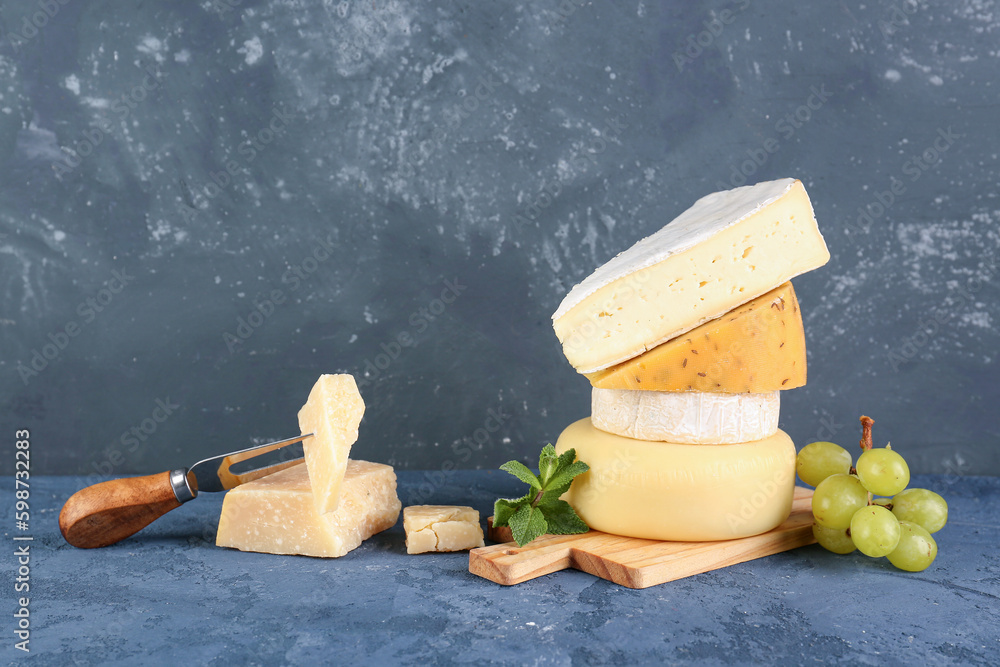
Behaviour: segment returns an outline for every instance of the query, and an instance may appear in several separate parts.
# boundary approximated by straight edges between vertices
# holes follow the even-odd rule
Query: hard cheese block
[[[391,466],[363,461],[349,460],[340,489],[338,508],[332,512],[321,514],[316,510],[306,465],[300,464],[234,488],[225,495],[216,542],[220,546],[249,551],[279,554],[294,554],[321,557],[340,557],[357,547],[367,538],[394,525],[400,513],[401,505],[396,493],[396,476]]]
[[[774,435],[778,429],[780,393],[776,391],[760,394],[731,394],[700,392],[668,392],[593,388],[592,393],[592,421],[594,426],[606,432],[636,439],[684,444],[733,444],[763,439]]]
[[[799,387],[806,383],[806,346],[799,305],[794,290],[789,282],[725,314],[619,365],[587,375],[594,387],[610,389],[736,393],[762,393]]]
[[[589,465],[589,471],[577,477],[563,499],[570,503],[589,527],[597,531],[630,537],[660,540],[695,541],[729,540],[763,533],[781,524],[789,515],[793,498],[796,451],[791,439],[780,429],[771,437],[753,442],[725,445],[694,445],[636,440],[598,430],[587,417],[568,426],[557,440],[556,451],[560,454],[573,447],[578,458]]]
[[[421,505],[406,507],[403,511],[403,522],[408,555],[429,552],[449,552],[466,550],[484,546],[484,537],[478,511],[466,506]]]
[[[806,190],[798,180],[784,179],[707,195],[665,227],[608,262],[571,290],[553,316],[553,327],[568,360],[580,373],[590,373],[621,363],[725,313],[777,287],[793,277],[825,264],[830,256],[816,223]]]
[[[364,413],[365,405],[352,375],[326,375],[321,376],[312,389],[306,403],[297,414],[302,435],[312,432],[313,436],[303,441],[304,454],[317,511],[322,514],[337,509],[340,497],[340,485],[345,473],[351,448],[358,437],[358,429]]]

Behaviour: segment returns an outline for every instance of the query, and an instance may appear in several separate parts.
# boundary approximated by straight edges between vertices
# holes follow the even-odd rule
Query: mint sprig
[[[553,445],[549,444],[542,449],[539,461],[539,471],[537,475],[519,461],[509,461],[499,468],[513,475],[530,487],[526,496],[516,499],[499,499],[495,502],[493,526],[498,527],[509,526],[518,545],[523,546],[545,533],[562,535],[588,532],[589,528],[568,503],[559,499],[570,487],[574,478],[590,469],[586,463],[576,460],[576,449],[570,449],[558,456]]]

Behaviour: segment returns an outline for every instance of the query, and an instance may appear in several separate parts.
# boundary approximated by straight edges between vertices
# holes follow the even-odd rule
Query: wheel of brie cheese
[[[613,434],[642,440],[672,442],[682,444],[735,444],[767,438],[777,433],[781,392],[735,394],[699,392],[671,392],[636,390],[603,389],[594,387],[592,391],[592,419],[594,427]]]

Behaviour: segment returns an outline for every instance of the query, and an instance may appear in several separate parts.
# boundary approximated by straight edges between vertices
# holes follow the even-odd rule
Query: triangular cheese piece
[[[358,437],[358,428],[364,413],[365,406],[354,379],[350,374],[322,375],[312,389],[306,403],[297,415],[302,434],[314,434],[303,441],[306,467],[308,471],[317,511],[322,514],[337,509],[341,482],[344,477],[351,448]]]
[[[815,219],[809,197],[800,181],[786,178],[708,195],[658,232],[642,240],[601,267],[571,290],[553,316],[553,327],[568,360],[581,374],[599,371],[632,358],[760,296],[796,276],[826,264],[830,256]]]

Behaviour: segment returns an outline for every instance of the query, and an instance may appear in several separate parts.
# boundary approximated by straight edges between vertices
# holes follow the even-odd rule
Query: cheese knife
[[[295,465],[303,459],[301,441],[313,434],[307,434],[205,459],[188,468],[182,468],[147,476],[117,479],[103,482],[85,488],[72,495],[62,509],[59,519],[60,530],[68,543],[79,548],[93,548],[109,546],[134,534],[168,512],[197,497],[200,492],[221,492]]]

